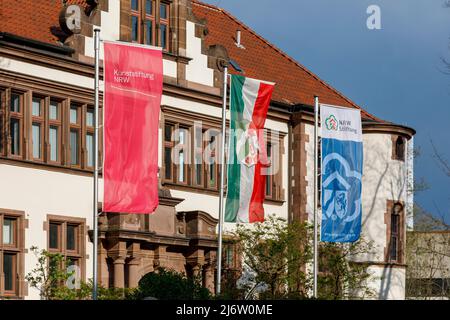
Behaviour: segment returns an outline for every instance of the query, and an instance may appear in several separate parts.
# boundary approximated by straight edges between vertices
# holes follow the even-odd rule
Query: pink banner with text
[[[104,42],[104,81],[105,85],[104,96],[104,159],[103,168],[104,188],[103,211],[108,212],[133,213],[152,213],[158,205],[158,138],[159,118],[163,79],[162,54],[161,50],[132,45],[109,42]]]

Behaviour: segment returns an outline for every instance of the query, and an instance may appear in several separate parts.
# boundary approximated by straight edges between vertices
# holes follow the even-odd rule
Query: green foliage
[[[62,267],[66,264],[66,260],[64,256],[58,253],[51,253],[45,250],[40,250],[34,246],[30,249],[37,258],[38,262],[34,269],[24,277],[30,285],[30,286],[39,290],[41,298],[44,299],[51,300],[56,299],[61,295],[60,288],[69,278],[73,274],[68,272]]]
[[[280,299],[294,297],[306,297],[309,284],[302,269],[309,259],[311,259],[311,247],[309,243],[311,232],[311,228],[304,224],[295,223],[287,224],[285,220],[274,216],[269,216],[266,222],[262,223],[256,223],[249,227],[245,225],[238,225],[234,235],[239,241],[239,247],[244,260],[244,265],[256,273],[254,280],[247,285],[248,296],[252,296],[252,292],[256,287],[262,283],[267,285],[269,289],[259,295],[259,299]]]
[[[352,243],[332,243],[324,242],[320,244],[319,251],[318,299],[329,299],[333,300],[344,299],[357,299],[373,297],[376,293],[367,285],[371,277],[367,264],[356,261],[359,255],[364,255],[372,252],[374,247],[372,242],[367,242],[362,238],[357,241]]]
[[[139,285],[134,295],[135,299],[142,299],[148,297],[155,298],[161,300],[187,300],[210,299],[211,295],[208,289],[202,287],[201,283],[196,279],[187,278],[183,273],[179,273],[175,271],[162,268],[158,268],[157,272],[152,272],[144,275],[139,282]]]
[[[231,270],[223,269],[222,274],[221,290],[221,294],[214,297],[215,299],[220,300],[241,300],[245,299],[245,290],[236,286],[237,281],[241,276],[241,272],[236,270]]]
[[[407,232],[406,241],[406,262],[408,266],[406,270],[406,297],[410,299],[423,299],[450,298],[449,280],[450,278],[450,234],[448,230],[444,232],[423,232],[411,231]]]
[[[294,222],[288,224],[285,220],[274,216],[269,216],[265,223],[256,223],[250,226],[246,225],[238,225],[234,235],[238,241],[244,265],[255,274],[239,285],[246,291],[246,298],[263,299],[308,299],[311,293],[312,283],[311,267],[313,262],[312,233],[313,229],[310,224]],[[356,261],[358,256],[371,253],[373,249],[373,243],[361,239],[355,243],[347,244],[321,243],[320,249],[319,270],[321,270],[318,282],[319,299],[349,299],[372,296],[373,292],[367,284],[371,276],[367,265]],[[260,288],[265,286],[265,290]]]
[[[71,288],[67,285],[74,272],[68,272],[65,267],[70,261],[62,255],[58,253],[51,253],[45,250],[40,250],[36,247],[31,247],[31,250],[37,258],[38,262],[34,269],[29,273],[25,277],[31,287],[39,290],[41,298],[47,300],[88,300],[92,298],[93,283],[90,280],[88,283],[81,281],[78,288]],[[105,288],[98,285],[98,300],[113,300],[134,299],[134,289]]]

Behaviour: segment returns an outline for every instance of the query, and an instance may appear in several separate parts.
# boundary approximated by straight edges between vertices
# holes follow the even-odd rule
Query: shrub
[[[144,275],[139,282],[139,285],[135,293],[135,297],[138,299],[142,299],[147,297],[151,297],[162,300],[189,300],[210,299],[211,295],[208,289],[202,287],[198,280],[187,278],[183,273],[179,273],[175,271],[162,268],[158,268],[156,272],[152,272]]]

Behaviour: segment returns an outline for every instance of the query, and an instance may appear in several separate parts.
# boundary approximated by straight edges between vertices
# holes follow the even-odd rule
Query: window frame
[[[404,203],[400,201],[396,201],[388,200],[387,205],[387,209],[385,213],[386,235],[385,258],[385,263],[403,264],[404,260],[404,256],[405,250],[404,246],[405,242],[405,207]],[[394,215],[396,216],[396,220],[397,224],[395,232],[392,224]],[[393,255],[393,240],[395,237],[395,258]],[[399,210],[395,211],[397,207]]]
[[[220,119],[214,119],[209,116],[179,109],[171,106],[163,105],[161,107],[162,112],[161,114],[160,127],[162,131],[162,173],[162,184],[174,188],[194,190],[194,192],[215,194],[219,192],[221,166],[216,161],[214,169],[215,171],[215,183],[212,187],[209,183],[210,167],[205,161],[206,155],[206,148],[209,144],[207,132],[216,136],[218,144],[220,143],[221,127],[221,123]],[[165,141],[165,129],[166,125],[171,125],[175,128],[176,126],[187,127],[191,128],[190,163],[190,178],[188,184],[177,183],[174,179],[173,172],[171,178],[166,178],[165,147],[171,148],[173,145]],[[273,149],[278,148],[278,155],[273,162],[277,161],[278,167],[278,171],[273,177],[274,186],[273,188],[275,197],[270,198],[266,196],[265,201],[274,202],[278,204],[285,202],[285,192],[283,188],[283,165],[284,145],[287,134],[281,132],[277,135],[271,133],[275,140]],[[202,127],[202,184],[197,184],[196,177],[195,158],[196,152],[200,152],[200,147],[196,145],[195,129],[197,123],[201,123]],[[228,133],[226,133],[226,139],[227,143],[225,151],[225,158],[227,158],[229,140]],[[227,186],[227,166],[224,167],[224,186]],[[220,146],[218,145],[215,151],[220,157]],[[265,138],[271,129],[265,129]]]
[[[133,1],[130,1],[130,8],[131,34],[131,42],[136,43],[141,43],[141,21],[142,17],[141,16],[142,5],[142,0],[136,0],[138,6],[137,11],[133,9],[131,5]],[[136,33],[137,31],[137,39],[133,41],[133,17],[137,17],[137,28]]]
[[[156,1],[154,0],[143,0],[143,5],[144,5],[142,10],[143,20],[143,44],[150,45],[154,45],[155,41],[156,31],[156,15],[155,11],[156,7]],[[150,21],[152,26],[151,35],[151,40],[148,44],[146,37],[146,25],[147,21]],[[150,1],[152,5],[152,12],[149,14],[147,13],[146,8],[147,1]]]
[[[137,0],[138,10],[133,9],[130,2],[129,13],[130,11],[130,41],[134,43],[144,44],[145,45],[158,46],[162,48],[163,52],[170,52],[171,45],[170,41],[171,37],[170,35],[171,31],[170,27],[171,23],[171,17],[170,19],[172,1],[168,0],[150,0],[152,5],[152,11],[149,15],[146,10],[146,5],[148,0]],[[150,21],[152,27],[151,34],[152,38],[149,44],[146,35],[147,22]],[[137,19],[136,39],[133,39],[134,35],[133,28],[133,18]],[[164,39],[166,46],[162,47],[163,42],[162,39],[162,30],[161,26],[165,26],[166,32]],[[166,18],[161,18],[161,6],[166,6]]]
[[[30,158],[34,161],[41,162],[45,162],[45,154],[44,150],[45,142],[45,134],[46,130],[45,121],[46,109],[47,111],[46,104],[46,98],[39,95],[33,94],[31,98],[30,114],[31,116],[30,139]],[[34,146],[33,127],[35,124],[39,125],[40,141],[39,152],[40,156],[36,158],[34,155]],[[35,99],[39,99],[40,109],[40,113],[38,117],[33,114],[33,105]]]
[[[84,143],[82,143],[84,150],[84,155],[83,160],[85,169],[93,170],[95,165],[95,107],[91,105],[88,104],[83,107],[86,111],[83,111],[83,124],[85,128],[83,131]],[[93,114],[93,121],[92,126],[88,125],[87,121],[89,110],[92,110]],[[94,150],[89,150],[88,148],[87,141],[87,137],[88,135],[92,135],[92,149]],[[89,165],[89,153],[91,152],[93,153],[92,157],[92,166]]]
[[[169,32],[170,34],[170,3],[166,1],[159,1],[158,12],[159,14],[158,19],[159,17],[158,26],[158,46],[162,48],[163,51],[167,51],[167,53],[170,49],[170,43],[169,41],[170,37]],[[161,25],[165,26],[166,28],[166,35],[165,39],[166,47],[162,47],[162,32]],[[161,18],[161,6],[162,6],[165,5],[166,7],[166,18]]]
[[[83,123],[82,125],[83,104],[74,101],[70,101],[68,108],[68,135],[69,133],[67,144],[68,142],[68,165],[73,168],[81,169],[83,161],[82,160],[82,154],[83,154],[82,150],[83,146],[82,139],[82,135],[83,129],[82,131]],[[73,132],[77,132],[77,163],[73,163],[72,159],[72,155],[71,134]],[[76,123],[71,123],[71,114],[70,116],[71,111],[74,106],[77,108],[77,119]]]
[[[18,288],[17,283],[18,279],[17,256],[17,252],[5,251],[3,251],[2,254],[2,260],[1,258],[2,263],[1,268],[3,276],[3,286],[4,296],[8,297],[16,296],[17,288]],[[5,254],[6,255],[10,255],[13,257],[12,264],[12,268],[13,272],[12,277],[12,289],[8,290],[5,288],[6,284],[6,277],[4,271]]]
[[[206,130],[203,130],[203,128],[197,127],[194,125],[192,128],[193,133],[192,134],[193,139],[192,148],[192,168],[191,173],[192,181],[192,185],[196,187],[204,187],[205,183],[206,176],[205,171],[206,170],[203,156],[204,154],[204,142],[203,138]],[[196,158],[199,153],[201,157],[201,160],[199,169],[200,177],[200,183],[197,183],[197,172],[198,174]],[[197,130],[200,130],[200,141],[198,141],[197,137]],[[196,145],[197,141],[200,145]]]
[[[17,232],[18,224],[17,217],[13,216],[6,215],[2,215],[0,220],[0,224],[2,228],[1,232],[1,236],[0,243],[3,247],[10,248],[17,248],[18,236],[18,230]],[[12,232],[13,234],[12,239],[13,239],[12,243],[5,244],[3,241],[3,233],[4,221],[7,219],[13,220]]]
[[[192,134],[191,128],[186,125],[180,124],[179,123],[175,125],[177,136],[175,137],[176,141],[174,146],[172,149],[172,153],[174,150],[176,145],[180,146],[177,158],[179,163],[179,154],[183,151],[183,162],[184,160],[183,168],[184,178],[181,182],[179,179],[180,168],[180,164],[176,164],[176,163],[172,161],[173,170],[174,174],[174,179],[176,184],[184,185],[188,185],[190,182],[189,164],[191,163],[191,155],[189,146]],[[180,134],[182,130],[185,134],[184,141],[181,145],[180,140]]]
[[[88,165],[86,154],[87,133],[95,139],[95,128],[82,122],[86,116],[87,108],[93,109],[93,102],[90,98],[77,96],[73,99],[72,95],[63,96],[60,92],[53,92],[43,88],[28,90],[26,86],[17,85],[13,89],[9,84],[5,85],[0,80],[0,119],[3,125],[3,133],[0,137],[0,155],[9,159],[24,161],[37,164],[43,164],[56,167],[67,168],[92,172],[94,168]],[[77,153],[78,158],[77,164],[71,165],[70,134],[71,130],[76,131],[78,148]],[[39,125],[40,141],[39,152],[39,158],[34,158],[33,141],[33,125]],[[19,131],[17,135],[17,154],[12,154],[13,139],[11,123],[17,123]],[[77,124],[70,124],[70,106],[77,106]],[[103,132],[99,130],[98,150],[100,164],[102,160],[102,142]],[[40,105],[40,116],[33,115],[33,101],[39,101]],[[57,107],[57,119],[50,119],[52,105]],[[16,96],[18,100],[18,112],[10,111]],[[99,107],[99,123],[102,119],[102,108]],[[56,131],[56,141],[51,134],[53,127]],[[52,157],[52,145],[56,155],[56,161]],[[56,142],[56,151],[54,146],[51,142]]]
[[[46,128],[47,140],[47,146],[48,144],[46,155],[47,162],[50,164],[54,164],[58,165],[62,164],[62,145],[63,145],[62,141],[63,121],[62,122],[63,116],[63,102],[53,97],[48,97],[48,109],[46,115],[48,120],[48,124]],[[56,155],[57,159],[55,161],[51,159],[51,153],[50,132],[51,128],[57,128],[57,146]],[[52,102],[56,102],[57,106],[57,119],[50,119],[50,114]]]
[[[4,255],[9,254],[13,255],[13,290],[5,290],[4,285],[5,278],[0,277],[0,298],[24,298],[25,283],[24,279],[25,275],[24,263],[25,259],[25,229],[27,226],[24,212],[20,211],[5,209],[0,209],[0,274],[3,274],[4,262]],[[13,219],[14,221],[13,233],[14,243],[12,244],[3,244],[3,227],[5,219]]]
[[[49,227],[48,231],[49,235],[48,236],[47,247],[49,252],[56,253],[60,252],[62,249],[62,240],[63,234],[62,229],[63,227],[61,222],[50,221],[49,223]],[[51,227],[52,225],[56,225],[57,227],[57,247],[55,248],[50,246],[51,240],[50,242],[51,234]]]
[[[172,182],[172,184],[174,180],[176,175],[174,171],[174,163],[172,159],[172,156],[171,157],[169,165],[170,169],[170,177],[165,176],[167,171],[166,154],[166,149],[170,149],[170,154],[172,155],[175,144],[175,143],[172,138],[174,134],[175,128],[175,124],[171,122],[164,122],[163,125],[163,163],[163,179],[161,180],[168,182]],[[166,141],[166,127],[171,127],[170,131],[171,141]]]
[[[215,162],[214,164],[209,163],[209,164],[204,163],[205,171],[205,188],[211,190],[219,190],[220,170],[220,166],[217,158],[220,154],[219,146],[218,138],[219,140],[220,131],[216,128],[209,128],[205,131],[216,131],[216,134],[212,135],[212,134],[208,137],[204,138],[204,150],[206,150],[210,145],[215,144],[215,148],[207,158],[214,158]],[[211,172],[214,172],[214,184],[210,184],[211,179]],[[214,142],[210,139],[214,137]],[[210,169],[213,167],[213,170]]]
[[[65,261],[73,261],[79,267],[81,280],[85,280],[85,266],[87,257],[86,250],[86,219],[67,216],[51,215],[47,215],[47,220],[45,224],[45,229],[47,233],[47,250],[51,253],[56,254],[60,254],[64,257]],[[60,225],[59,245],[59,249],[50,248],[50,224],[55,224]],[[67,238],[68,234],[67,229],[68,226],[75,226],[75,249],[72,250],[67,248]],[[62,268],[67,268],[69,265],[63,265]]]
[[[23,159],[24,155],[24,133],[25,111],[25,92],[18,91],[10,89],[7,95],[7,99],[8,103],[6,107],[7,113],[7,129],[8,133],[7,137],[8,143],[8,156],[15,159]],[[11,124],[13,118],[19,122],[19,140],[18,144],[19,148],[19,154],[12,154],[12,145],[13,139],[11,133]],[[11,111],[11,107],[12,99],[13,95],[19,95],[19,112]]]

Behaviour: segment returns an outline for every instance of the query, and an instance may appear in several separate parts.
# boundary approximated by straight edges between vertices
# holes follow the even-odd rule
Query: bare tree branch
[[[437,161],[441,168],[448,177],[450,177],[450,163],[438,150],[433,142],[433,140],[430,140],[433,148],[434,156],[433,156]]]

